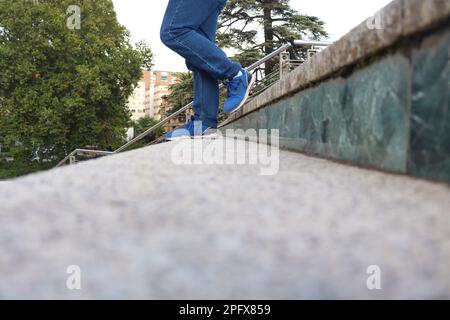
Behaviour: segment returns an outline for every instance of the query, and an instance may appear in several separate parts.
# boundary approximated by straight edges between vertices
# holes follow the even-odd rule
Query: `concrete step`
[[[356,298],[449,298],[450,276],[450,190],[447,186],[406,177],[361,169],[285,151],[280,152],[279,172],[272,176],[261,176],[262,165],[191,165],[174,163],[174,152],[182,147],[204,150],[211,142],[201,141],[191,147],[189,140],[181,143],[167,143],[45,172],[0,184],[0,298],[63,298],[238,299]],[[381,290],[369,290],[366,284],[368,267],[374,265],[381,269]],[[80,266],[82,290],[67,290],[68,266]],[[225,153],[236,152],[227,148]]]

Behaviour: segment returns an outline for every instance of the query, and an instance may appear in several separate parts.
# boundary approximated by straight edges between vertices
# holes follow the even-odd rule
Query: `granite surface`
[[[274,176],[261,176],[259,165],[174,165],[171,156],[176,144],[163,144],[46,172],[0,184],[0,298],[119,299],[253,299],[352,298],[365,299],[400,298],[450,298],[450,187],[421,180],[360,169],[284,151],[280,153],[280,171]],[[67,290],[66,283],[68,278],[67,267],[74,265],[81,267],[81,290]],[[373,265],[381,267],[381,290],[369,290],[366,285],[368,277],[367,268]],[[210,143],[194,145],[194,151]]]

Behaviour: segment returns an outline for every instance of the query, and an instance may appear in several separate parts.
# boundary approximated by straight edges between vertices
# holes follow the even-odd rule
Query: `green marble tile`
[[[428,39],[422,44],[421,48],[415,51],[413,55],[413,90],[411,115],[411,147],[409,161],[409,173],[419,176],[450,182],[450,31]]]
[[[312,108],[313,121],[317,130],[316,134],[318,138],[315,148],[317,153],[327,157],[337,157],[339,150],[347,148],[349,144],[345,137],[348,131],[345,120],[345,115],[343,111],[345,110],[345,102],[346,84],[344,80],[340,79],[341,80],[330,81],[321,86],[320,89],[316,93],[315,107]]]
[[[353,110],[346,105],[348,94],[348,88],[343,79],[339,83],[340,87],[337,87],[334,94],[329,93],[327,96],[328,104],[328,114],[330,119],[328,132],[328,143],[330,147],[329,156],[338,159],[346,160],[354,158],[355,148],[352,143],[350,136],[351,131],[349,131],[353,113]]]
[[[340,79],[327,81],[314,88],[303,91],[244,117],[233,124],[234,128],[263,128],[280,130],[280,146],[286,148],[352,162],[363,165],[401,172],[406,172],[408,141],[408,88],[409,66],[408,61],[400,56],[394,56],[383,60],[358,72],[348,80]]]
[[[396,54],[388,56],[355,72],[350,78],[326,81],[313,88],[302,91],[248,115],[228,126],[235,128],[280,129],[280,144],[284,148],[315,154],[364,166],[409,174],[415,176],[450,182],[450,29],[429,37],[419,46],[415,43]]]
[[[348,80],[345,106],[347,110],[347,138],[353,150],[348,154],[342,153],[340,154],[344,159],[379,168],[399,172],[406,172],[407,166],[407,155],[409,139],[409,88],[410,71],[409,62],[404,56],[396,55],[384,59],[360,71]]]

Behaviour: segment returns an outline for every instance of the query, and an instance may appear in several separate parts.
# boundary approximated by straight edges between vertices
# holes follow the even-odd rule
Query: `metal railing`
[[[172,120],[177,118],[180,115],[186,112],[193,107],[193,101],[176,112],[167,117],[154,126],[145,131],[121,147],[114,151],[114,153],[118,153],[123,151],[133,144],[137,142],[159,129]],[[293,46],[290,44],[286,44],[260,60],[245,69],[250,72],[254,70],[266,62],[277,56],[281,53],[284,52]],[[221,83],[220,88],[224,87]]]
[[[58,163],[57,167],[61,166],[69,162],[70,165],[74,164],[77,162],[76,157],[78,156],[82,156],[90,158],[94,158],[101,157],[113,154],[115,152],[104,151],[85,149],[77,149],[73,151],[62,160]]]
[[[329,46],[333,42],[323,41],[312,41],[296,40],[291,43],[286,44],[275,50],[271,53],[244,69],[250,72],[258,73],[264,75],[259,79],[257,79],[249,101],[254,97],[265,91],[273,84],[302,63],[305,60],[297,59],[290,59],[289,50],[295,47],[311,47],[308,51],[308,58],[313,53],[319,51],[323,48]],[[193,108],[193,101],[177,111],[168,116],[155,125],[140,134],[113,152],[81,149],[77,149],[72,152],[57,165],[57,167],[64,165],[68,162],[72,164],[77,162],[75,158],[80,155],[84,156],[87,154],[93,157],[100,157],[119,153],[153,133],[181,115]],[[278,63],[276,68],[269,74],[265,74],[265,68],[261,67],[275,58],[279,58]],[[160,142],[163,140],[161,137],[152,142]],[[220,88],[224,87],[221,83]]]

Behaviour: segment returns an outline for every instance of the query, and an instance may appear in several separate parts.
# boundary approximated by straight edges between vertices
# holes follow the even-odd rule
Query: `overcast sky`
[[[184,61],[182,58],[173,53],[162,44],[159,39],[159,31],[168,0],[113,0],[118,16],[120,22],[130,30],[134,42],[143,39],[147,40],[150,44],[155,55],[156,64],[155,69],[169,71],[185,71]],[[369,17],[379,9],[388,4],[391,0],[322,0],[291,0],[291,6],[300,12],[300,13],[317,16],[326,22],[326,29],[330,36],[330,40],[337,40],[355,26]]]

